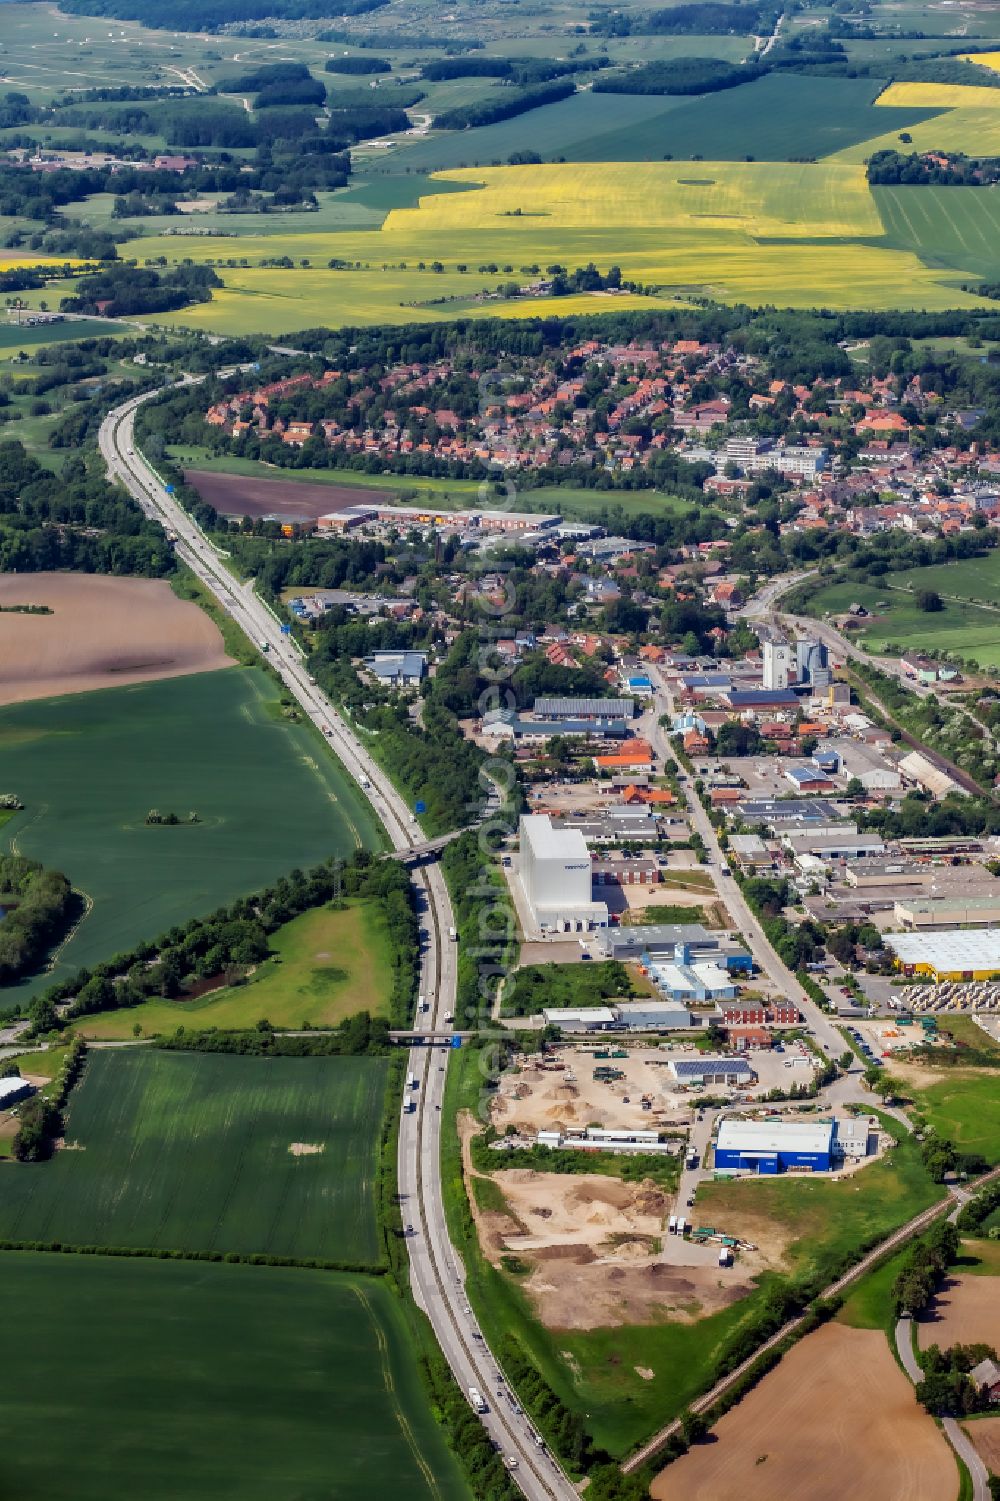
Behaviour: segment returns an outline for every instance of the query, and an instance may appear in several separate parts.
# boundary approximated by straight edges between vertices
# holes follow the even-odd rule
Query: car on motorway
[[[506,1467],[510,1470],[516,1470],[519,1466],[519,1462],[516,1456],[512,1455],[508,1455],[505,1459]]]

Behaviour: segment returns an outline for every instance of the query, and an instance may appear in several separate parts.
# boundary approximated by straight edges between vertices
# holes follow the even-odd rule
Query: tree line
[[[43,1033],[88,1015],[135,1006],[154,996],[175,1000],[201,980],[218,978],[225,983],[240,983],[250,970],[270,955],[269,937],[294,917],[346,895],[370,898],[382,905],[392,942],[392,983],[389,1012],[396,1024],[405,1021],[415,989],[418,957],[417,922],[412,909],[408,874],[397,861],[378,861],[362,850],[346,865],[331,859],[306,873],[296,869],[257,894],[240,899],[206,917],[193,918],[161,935],[57,983],[31,1002],[27,1011],[34,1034]]]

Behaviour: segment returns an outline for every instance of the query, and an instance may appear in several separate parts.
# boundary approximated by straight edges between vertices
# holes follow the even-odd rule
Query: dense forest
[[[594,84],[594,92],[649,95],[672,95],[703,94],[735,87],[759,78],[762,70],[754,65],[733,65],[719,59],[707,57],[687,57],[652,62],[623,72],[598,78]]]
[[[160,526],[144,517],[140,509],[123,491],[111,486],[100,472],[96,458],[90,466],[79,454],[68,458],[60,474],[47,469],[17,442],[0,442],[0,572],[31,572],[63,569],[154,577],[169,575],[175,568],[175,558]]]
[[[75,903],[69,882],[60,872],[44,869],[39,863],[14,854],[0,854],[0,911],[5,913],[0,924],[0,986],[7,985],[39,968],[48,952],[65,931],[73,915]]]
[[[61,309],[80,314],[100,314],[110,317],[134,317],[174,310],[196,303],[211,300],[211,288],[223,286],[213,268],[202,265],[183,265],[164,271],[115,263],[93,274],[80,278],[74,296],[62,298]]]
[[[434,117],[434,128],[456,130],[487,125],[508,119],[540,107],[567,98],[575,92],[575,84],[570,80],[558,80],[538,87],[517,92],[501,87],[496,95],[445,111]]]

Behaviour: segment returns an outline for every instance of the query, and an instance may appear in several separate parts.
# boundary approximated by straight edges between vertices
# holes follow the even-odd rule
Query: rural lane
[[[953,1449],[970,1472],[973,1490],[973,1501],[990,1501],[989,1474],[986,1466],[969,1439],[954,1418],[946,1417],[942,1419],[942,1428]],[[923,1378],[923,1373],[915,1357],[912,1335],[913,1322],[909,1317],[899,1319],[895,1327],[895,1342],[897,1353],[907,1375],[915,1387]]]
[[[489,1403],[482,1420],[496,1446],[514,1463],[513,1477],[530,1501],[571,1501],[577,1493],[556,1462],[537,1444],[532,1426],[516,1403],[496,1391],[507,1389],[496,1362],[476,1326],[464,1289],[464,1268],[450,1241],[444,1211],[440,1165],[440,1141],[443,1095],[451,1049],[417,1044],[410,1050],[408,1069],[418,1082],[407,1094],[415,1107],[402,1113],[399,1146],[399,1193],[404,1216],[414,1299],[427,1315],[462,1392],[476,1388]],[[176,552],[263,654],[374,807],[396,852],[404,854],[424,843],[422,832],[402,797],[306,670],[298,643],[282,634],[279,620],[249,586],[234,579],[218,552],[133,445],[136,409],[159,392],[133,397],[107,414],[99,430],[99,447],[111,479],[124,485],[148,517],[158,522],[174,540]],[[421,968],[422,990],[431,1008],[417,1017],[417,1030],[450,1032],[457,986],[457,946],[448,936],[453,920],[450,898],[439,864],[414,869],[413,878],[424,933]]]

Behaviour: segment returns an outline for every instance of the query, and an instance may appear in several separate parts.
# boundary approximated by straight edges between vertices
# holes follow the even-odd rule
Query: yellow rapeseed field
[[[1000,109],[1000,89],[984,86],[957,85],[941,83],[905,82],[894,82],[875,100],[876,106],[925,109]]]
[[[482,185],[479,191],[426,197],[416,208],[393,210],[379,230],[256,236],[234,239],[151,237],[135,247],[145,256],[213,262],[226,285],[211,301],[158,320],[224,331],[286,332],[309,326],[430,321],[462,316],[534,317],[552,311],[577,313],[650,303],[590,295],[568,299],[473,303],[474,294],[504,282],[530,280],[533,268],[619,265],[624,279],[652,288],[659,299],[700,293],[722,300],[797,306],[938,308],[979,304],[960,290],[960,275],[927,268],[911,253],[878,246],[883,227],[860,164],[673,163],[563,164],[449,171],[444,176]],[[289,257],[292,267],[264,266],[276,257]]]
[[[961,55],[958,60],[977,64],[995,71],[1000,71],[1000,51],[993,52]]]
[[[906,126],[904,142],[896,129],[845,148],[825,159],[828,164],[864,164],[876,151],[887,150],[926,152],[935,150],[1000,155],[1000,89],[949,84],[897,82],[890,85],[876,100],[878,106],[915,108],[939,111],[928,119]],[[1000,54],[984,54],[997,57],[1000,61]]]

